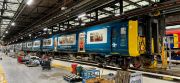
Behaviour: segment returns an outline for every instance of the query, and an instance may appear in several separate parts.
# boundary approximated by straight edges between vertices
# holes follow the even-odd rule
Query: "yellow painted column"
[[[165,48],[163,43],[161,56],[162,62],[162,67],[163,69],[167,69],[168,64],[167,61],[167,55],[165,53],[164,47]]]
[[[5,73],[3,69],[2,65],[0,65],[0,83],[7,83],[6,76],[5,78]]]

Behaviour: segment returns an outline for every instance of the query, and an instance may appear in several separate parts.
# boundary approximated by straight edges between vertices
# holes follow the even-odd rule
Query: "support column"
[[[162,41],[161,39],[161,46],[162,44],[161,49],[161,53],[162,67],[163,69],[167,69],[168,64],[167,61],[167,54],[165,50],[165,43],[164,45],[165,41],[163,39],[165,36],[165,29],[166,31],[165,26],[166,28],[165,21],[165,15],[162,15],[160,19],[160,32],[162,39],[161,37]]]
[[[152,28],[151,23],[152,19],[150,17],[146,17],[146,51],[148,56],[150,56],[152,53],[152,49],[151,51],[152,47]]]
[[[119,7],[120,11],[120,15],[124,14],[123,13],[123,0],[119,0],[120,8]]]
[[[98,21],[99,17],[98,19],[98,10],[95,10],[95,21]]]

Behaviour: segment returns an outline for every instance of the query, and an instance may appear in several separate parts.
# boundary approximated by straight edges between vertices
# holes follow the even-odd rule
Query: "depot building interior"
[[[179,83],[180,81],[180,0],[0,0],[0,79],[0,83]]]

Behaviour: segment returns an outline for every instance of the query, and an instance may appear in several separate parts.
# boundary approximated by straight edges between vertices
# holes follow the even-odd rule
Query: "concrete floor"
[[[2,66],[5,72],[6,78],[8,82],[9,83],[67,83],[67,82],[63,80],[62,76],[69,73],[67,70],[59,69],[55,68],[51,68],[53,69],[49,71],[42,71],[41,67],[26,67],[25,65],[17,63],[17,60],[13,58],[3,55],[5,54],[0,53],[1,57],[2,55],[3,60],[1,61],[0,62],[0,66]],[[176,82],[172,82],[158,79],[146,77],[143,77],[143,83],[174,83]],[[66,66],[71,66],[71,63],[69,62],[60,61],[56,61],[56,63],[60,63]],[[111,72],[115,73],[115,71],[112,71],[104,69],[100,69],[102,74],[107,74]],[[90,66],[85,65],[81,65],[83,66],[90,67]]]
[[[0,61],[0,65],[3,66],[3,67],[7,81],[9,82],[7,83],[66,83],[68,82],[64,81],[62,76],[69,73],[68,71],[64,70],[57,69],[55,68],[51,68],[53,69],[49,71],[45,70],[43,72],[40,66],[38,67],[27,67],[23,64],[21,64],[17,63],[17,60],[7,56],[4,56],[1,52],[0,56],[1,55],[3,59],[4,60]]]
[[[143,76],[143,83],[177,83],[177,82],[168,81],[159,79],[151,78]],[[110,73],[112,73],[116,74],[116,71],[109,70],[105,69],[99,68],[96,67],[96,69],[100,70],[101,74],[102,75],[106,75]],[[54,60],[54,63],[60,63],[61,65],[65,65],[70,67],[71,66],[71,62],[60,61],[58,60]],[[89,66],[80,64],[78,64],[84,67],[91,67],[93,66]],[[179,81],[178,83],[179,83],[180,83]]]

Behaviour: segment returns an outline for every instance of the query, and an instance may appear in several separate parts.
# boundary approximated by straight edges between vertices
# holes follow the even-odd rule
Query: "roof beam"
[[[137,4],[136,3],[129,0],[123,0],[132,5],[134,5],[140,8],[142,6]]]
[[[20,3],[11,2],[4,2],[6,3],[14,4],[18,4]],[[0,3],[2,3],[5,1],[0,1]]]
[[[7,19],[11,20],[13,18],[6,16],[4,16],[0,15],[0,18],[3,19]]]
[[[99,10],[105,13],[108,13],[112,15],[114,14],[112,11],[108,11],[104,9]]]
[[[146,1],[150,3],[151,4],[155,3],[154,2],[150,0],[144,0],[142,1]]]
[[[15,13],[17,11],[9,10],[5,10],[5,12]],[[0,9],[1,11],[3,10],[1,9]]]
[[[91,19],[95,19],[95,17],[90,16],[86,16],[86,17]]]

